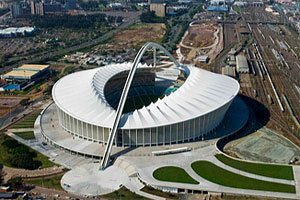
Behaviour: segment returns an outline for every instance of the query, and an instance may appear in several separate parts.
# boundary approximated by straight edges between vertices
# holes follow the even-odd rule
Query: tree
[[[12,178],[7,181],[7,184],[10,186],[11,190],[19,190],[17,189],[22,188],[23,184],[23,181],[21,177],[14,177],[16,178]]]
[[[9,139],[5,140],[2,144],[4,146],[9,149],[12,149],[17,147],[18,145],[19,147],[19,144],[16,140]]]
[[[29,100],[29,98],[24,98],[26,99],[22,99],[20,102],[21,105],[23,106],[27,104]]]
[[[163,23],[167,20],[165,18],[156,16],[154,11],[150,11],[152,12],[143,12],[140,16],[140,20],[145,23]]]

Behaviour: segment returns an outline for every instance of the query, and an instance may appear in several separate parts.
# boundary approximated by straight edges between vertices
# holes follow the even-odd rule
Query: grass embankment
[[[42,110],[40,109],[34,112],[35,113],[28,115],[30,116],[25,117],[25,119],[18,122],[11,128],[13,129],[28,128],[34,128],[34,124],[37,117],[38,117]]]
[[[229,187],[244,189],[258,190],[265,191],[279,192],[290,193],[295,193],[295,187],[292,185],[283,184],[265,181],[259,180],[252,178],[247,177],[237,174],[231,172],[219,167],[212,163],[207,161],[197,161],[193,163],[192,163],[191,167],[198,175],[206,179],[207,180],[217,184]]]
[[[56,176],[35,180],[25,180],[26,185],[27,184],[31,184],[36,185],[42,187],[51,188],[59,190],[63,190],[63,188],[61,186],[60,181],[63,175],[58,175]]]
[[[14,91],[11,93],[15,94],[20,95],[25,95],[29,93],[30,92],[35,89],[40,88],[40,86],[44,83],[42,82],[36,84],[31,87],[30,87],[27,89],[23,91]]]
[[[167,192],[165,192],[155,189],[151,187],[146,186],[142,188],[141,191],[151,194],[156,195],[154,196],[159,196],[165,198],[169,200],[173,199],[175,200],[179,199],[179,196],[175,194]]]
[[[147,198],[140,196],[135,193],[132,192],[125,187],[124,186],[118,190],[111,193],[107,194],[103,196],[105,198],[112,199],[133,200],[131,199],[139,200],[147,200]]]
[[[27,131],[25,132],[14,132],[14,134],[24,139],[24,140],[28,140],[35,139],[34,132],[32,131]]]
[[[236,160],[229,158],[222,154],[218,154],[214,156],[218,159],[218,160],[227,165],[240,170],[251,173],[263,176],[274,178],[290,180],[294,180],[293,171],[292,167],[290,166],[277,165],[253,163]]]
[[[4,165],[9,167],[22,168],[29,169],[46,168],[55,166],[55,163],[49,161],[47,157],[40,153],[35,151],[32,149],[20,143],[6,135],[1,135],[0,138],[0,163]]]
[[[199,184],[199,182],[193,179],[184,169],[178,167],[170,166],[166,166],[168,167],[163,167],[156,169],[153,173],[153,177],[158,180],[162,181],[173,182],[182,183],[195,184]]]

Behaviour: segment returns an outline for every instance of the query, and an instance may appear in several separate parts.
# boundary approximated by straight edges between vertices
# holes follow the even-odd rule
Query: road
[[[42,105],[43,105],[43,97],[37,99],[26,109],[22,106],[14,110],[8,114],[3,117],[0,118],[0,130],[4,129],[11,124],[20,119],[25,115],[29,114],[30,113],[34,110]]]
[[[21,61],[15,64],[10,66],[6,66],[2,68],[0,68],[0,73],[4,73],[4,72],[8,71],[14,67],[18,66],[22,64],[31,63],[36,63],[42,60],[48,59],[52,57],[66,54],[69,52],[95,45],[106,40],[107,40],[112,37],[120,31],[125,29],[129,26],[138,21],[139,21],[139,12],[137,15],[133,16],[126,21],[121,25],[115,29],[106,33],[103,35],[93,40],[90,40],[79,45],[74,46],[72,47],[57,51],[48,53],[42,56],[40,56],[34,57],[29,60],[27,60]]]

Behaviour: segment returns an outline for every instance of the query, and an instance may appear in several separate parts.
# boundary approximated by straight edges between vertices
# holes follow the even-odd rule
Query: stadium
[[[52,92],[53,99],[57,109],[59,124],[63,129],[73,136],[98,143],[108,144],[111,137],[115,146],[151,146],[176,144],[202,139],[207,135],[212,134],[216,128],[222,121],[229,107],[239,91],[239,85],[237,81],[229,77],[217,74],[189,65],[173,65],[169,68],[159,67],[155,65],[139,64],[140,59],[134,63],[113,64],[99,68],[77,72],[61,78],[54,86]],[[136,66],[128,93],[125,97],[126,103],[121,111],[120,119],[117,125],[115,137],[109,136],[115,120],[118,110],[119,101],[123,96],[122,92],[131,74],[132,66]],[[142,57],[146,50],[154,46],[148,45],[143,52],[139,52],[137,57]],[[154,47],[166,51],[160,45]],[[170,54],[166,52],[173,61],[175,60]]]

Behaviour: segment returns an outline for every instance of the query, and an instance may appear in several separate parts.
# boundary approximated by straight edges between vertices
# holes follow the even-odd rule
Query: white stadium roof
[[[189,75],[183,85],[173,93],[147,106],[129,113],[123,114],[120,124],[120,128],[125,129],[138,129],[155,127],[182,122],[191,119],[204,115],[215,110],[233,99],[239,91],[239,85],[237,81],[227,76],[217,74],[191,66],[184,66],[185,70]],[[124,63],[122,64],[113,64],[105,67],[77,72],[61,78],[53,87],[53,98],[57,106],[66,113],[84,122],[104,127],[111,128],[115,119],[116,111],[106,101],[104,94],[104,88],[109,79],[122,71],[131,69],[132,63]],[[138,67],[150,67],[146,65],[141,65]]]

